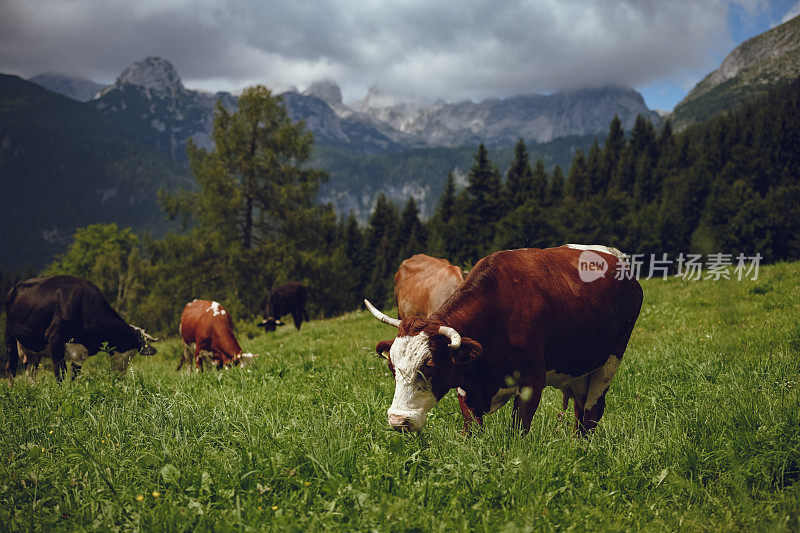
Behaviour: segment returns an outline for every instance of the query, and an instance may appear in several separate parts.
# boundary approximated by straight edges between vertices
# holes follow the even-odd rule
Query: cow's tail
[[[0,355],[3,358],[0,361],[0,375],[3,375],[9,379],[12,379],[16,373],[19,357],[16,340],[13,335],[9,326],[8,313],[15,298],[17,293],[17,287],[15,286],[9,292],[5,301],[6,321],[4,333],[5,343],[5,350]]]

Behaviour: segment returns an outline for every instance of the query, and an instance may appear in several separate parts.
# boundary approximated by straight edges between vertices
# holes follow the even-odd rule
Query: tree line
[[[659,129],[641,116],[628,134],[615,117],[603,142],[596,141],[586,153],[577,150],[568,169],[547,168],[541,158],[533,163],[522,139],[516,144],[511,165],[503,172],[490,160],[486,146],[479,145],[463,189],[450,173],[432,218],[422,221],[414,198],[399,207],[381,193],[366,226],[359,224],[354,215],[337,217],[330,205],[319,205],[314,199],[327,174],[308,165],[313,139],[300,123],[291,123],[278,99],[262,86],[245,90],[236,113],[217,106],[212,151],[189,144],[188,155],[198,190],[160,194],[168,217],[182,222],[184,231],[156,239],[111,225],[95,225],[77,230],[71,247],[51,264],[44,273],[69,273],[91,278],[126,317],[159,334],[175,333],[182,306],[195,297],[219,300],[237,317],[254,317],[265,290],[292,279],[309,286],[309,311],[316,316],[330,316],[358,308],[364,296],[383,307],[392,305],[393,276],[402,260],[416,253],[427,253],[469,268],[482,257],[498,249],[557,246],[569,242],[612,245],[628,253],[759,253],[769,261],[798,259],[800,249],[800,80],[736,110],[676,134],[667,120]]]

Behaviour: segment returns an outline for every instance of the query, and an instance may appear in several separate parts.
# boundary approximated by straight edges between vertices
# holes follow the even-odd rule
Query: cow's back
[[[272,292],[267,294],[262,302],[262,306],[263,316],[266,318],[270,316],[277,318],[296,311],[304,309],[307,301],[307,289],[301,282],[289,282],[275,288]]]
[[[463,282],[463,276],[460,269],[450,264],[447,260],[431,257],[424,254],[417,254],[402,262],[394,278],[394,294],[400,319],[412,316],[427,317],[439,308],[455,291]]]
[[[508,345],[524,350],[536,346],[544,351],[546,369],[573,374],[588,371],[603,365],[610,355],[622,356],[641,307],[643,292],[637,280],[628,278],[617,279],[615,275],[619,258],[611,254],[602,255],[609,265],[605,276],[590,282],[581,281],[577,261],[582,251],[566,247],[545,249],[522,249],[497,252],[480,260],[457,292],[436,315],[473,314],[481,316],[483,323],[474,326],[485,342],[499,346]]]
[[[198,336],[208,336],[213,332],[219,330],[226,330],[233,331],[233,323],[231,315],[218,303],[213,301],[196,299],[186,305],[182,313],[179,331],[184,341],[189,344],[196,342]],[[217,307],[217,313],[213,312],[215,304]]]

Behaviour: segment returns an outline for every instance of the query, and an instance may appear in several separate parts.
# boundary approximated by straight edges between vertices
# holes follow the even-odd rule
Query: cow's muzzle
[[[411,421],[406,417],[398,415],[389,415],[388,418],[389,423],[392,428],[397,431],[413,431]]]
[[[149,345],[146,345],[141,349],[139,353],[144,356],[152,356],[156,354],[157,354],[157,349],[153,347],[148,344]]]

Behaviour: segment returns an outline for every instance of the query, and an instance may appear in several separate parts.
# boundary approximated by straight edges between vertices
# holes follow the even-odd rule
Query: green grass
[[[758,281],[644,281],[645,303],[628,350],[607,398],[606,414],[591,441],[571,437],[571,416],[560,416],[560,394],[549,388],[526,438],[511,433],[510,405],[486,418],[486,427],[467,438],[460,436],[461,416],[452,392],[432,412],[422,435],[401,435],[388,430],[385,413],[394,390],[390,375],[371,351],[378,340],[390,338],[395,331],[362,312],[305,325],[299,334],[289,325],[268,337],[242,322],[239,335],[245,349],[262,353],[255,368],[189,375],[175,373],[180,345],[174,340],[161,343],[159,356],[137,359],[123,380],[112,375],[103,356],[90,360],[81,379],[57,386],[50,371],[43,368],[35,385],[20,377],[12,387],[0,386],[0,530],[267,530],[495,530],[798,530],[800,506],[800,263],[763,267]]]

